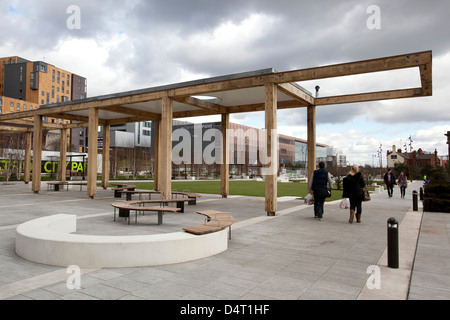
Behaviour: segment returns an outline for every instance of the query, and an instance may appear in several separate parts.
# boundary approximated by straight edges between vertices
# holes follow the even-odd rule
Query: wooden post
[[[66,129],[61,129],[60,148],[60,153],[59,174],[59,179],[62,183],[66,181],[66,167],[67,161],[66,163],[67,148],[68,130]]]
[[[29,184],[30,180],[30,175],[31,159],[31,155],[32,137],[32,133],[27,131],[26,135],[25,154],[24,173],[24,180],[25,184]]]
[[[160,178],[160,157],[159,159],[160,151],[160,127],[161,121],[159,120],[154,120],[154,131],[156,132],[152,132],[152,135],[154,135],[154,148],[153,146],[154,154],[154,186],[154,190],[156,191],[160,191],[161,189],[159,176]]]
[[[102,187],[106,190],[109,184],[109,180],[110,162],[109,160],[110,156],[110,125],[104,125],[103,128],[103,141],[102,162]]]
[[[229,149],[227,135],[227,131],[229,128],[230,120],[230,116],[227,112],[227,114],[222,114],[222,124],[221,128],[222,136],[222,161],[220,169],[221,175],[221,192],[222,198],[226,198],[229,194]]]
[[[277,123],[277,87],[274,83],[265,84],[265,119],[267,151],[267,157],[272,160],[265,165],[265,209],[268,216],[274,216],[277,210],[277,184],[278,162]]]
[[[42,120],[42,116],[35,116],[34,119],[33,143],[33,159],[32,182],[32,191],[37,194],[40,190],[41,184],[41,171],[42,149],[42,139],[43,129]]]
[[[307,143],[308,161],[307,166],[308,164],[308,177],[307,175],[308,182],[316,167],[316,106],[307,106]]]
[[[89,124],[88,131],[89,129],[88,138],[88,163],[87,186],[87,194],[92,200],[96,194],[97,174],[97,159],[98,137],[98,109],[94,108],[89,108]]]
[[[171,188],[172,166],[172,129],[173,107],[173,100],[167,96],[162,98],[162,113],[160,130],[160,134],[159,161],[159,173],[158,180],[160,181],[161,195],[161,199],[166,200],[171,200]]]

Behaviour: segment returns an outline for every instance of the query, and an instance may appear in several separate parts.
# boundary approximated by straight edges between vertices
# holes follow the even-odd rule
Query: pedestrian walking
[[[405,196],[407,185],[407,177],[404,172],[400,172],[402,173],[400,174],[397,181],[400,188],[401,194],[401,198],[405,198]]]
[[[356,211],[356,215],[357,223],[361,223],[362,207],[362,202],[364,197],[364,193],[365,181],[363,176],[359,170],[358,165],[353,165],[351,170],[347,176],[343,180],[343,198],[349,198],[350,204],[350,212],[349,223],[353,223],[355,215],[355,209]]]
[[[389,168],[384,176],[384,181],[386,185],[388,193],[389,198],[391,198],[393,194],[393,188],[396,181],[396,179],[394,175],[391,170]]]
[[[329,184],[329,190],[332,190],[333,186],[331,175],[325,168],[325,163],[320,161],[319,165],[319,169],[314,171],[310,178],[308,186],[308,193],[314,194],[314,213],[315,217],[320,221],[323,219],[324,207],[324,203],[328,193],[327,184]]]

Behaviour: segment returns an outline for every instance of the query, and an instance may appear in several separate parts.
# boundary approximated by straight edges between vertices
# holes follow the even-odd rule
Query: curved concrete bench
[[[199,236],[183,232],[149,235],[123,236],[107,236],[72,234],[76,229],[76,215],[58,214],[29,221],[18,226],[16,230],[16,253],[21,257],[27,260],[48,265],[61,266],[77,265],[81,267],[95,268],[152,266],[185,262],[203,258],[217,254],[226,250],[228,246],[227,230]]]

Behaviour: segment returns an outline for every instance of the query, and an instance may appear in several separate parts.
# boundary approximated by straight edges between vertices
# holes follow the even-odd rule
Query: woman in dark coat
[[[365,183],[363,175],[359,171],[358,165],[353,165],[352,169],[349,174],[345,179],[344,177],[343,186],[344,190],[343,195],[344,198],[349,198],[350,204],[350,214],[349,223],[353,223],[355,215],[355,209],[356,211],[356,218],[358,223],[361,223],[362,206],[362,202],[364,197],[364,191]]]

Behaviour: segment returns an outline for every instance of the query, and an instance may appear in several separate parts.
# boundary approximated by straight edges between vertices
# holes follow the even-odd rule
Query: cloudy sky
[[[317,141],[333,146],[345,154],[350,163],[366,164],[379,163],[378,154],[381,145],[384,166],[386,150],[395,145],[403,148],[411,135],[413,149],[421,148],[428,152],[438,151],[439,155],[447,155],[448,151],[444,134],[450,130],[450,42],[448,34],[450,27],[450,0],[415,1],[407,0],[334,1],[330,0],[305,1],[301,0],[150,0],[108,0],[104,1],[82,0],[3,0],[0,4],[0,56],[17,55],[29,60],[42,60],[88,78],[88,97],[266,68],[282,71],[389,56],[429,50],[433,50],[433,97],[321,107],[317,111]],[[418,73],[408,70],[369,77],[363,76],[300,83],[313,93],[314,87],[320,85],[320,96],[420,86]],[[306,112],[303,108],[278,111],[278,128],[280,133],[306,139]],[[255,127],[264,127],[264,115],[260,113],[232,115],[231,121]],[[218,120],[204,117],[203,121]],[[379,11],[372,11],[374,4]]]

